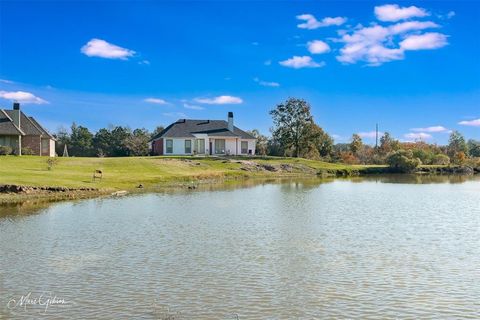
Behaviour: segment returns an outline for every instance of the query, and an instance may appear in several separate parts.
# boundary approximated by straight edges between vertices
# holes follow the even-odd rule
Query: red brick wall
[[[40,144],[40,136],[23,136],[22,139],[22,148],[26,148],[27,147],[33,150],[34,154],[37,155],[41,155]]]
[[[163,139],[159,139],[154,141],[153,140],[152,147],[152,151],[154,155],[163,155]]]

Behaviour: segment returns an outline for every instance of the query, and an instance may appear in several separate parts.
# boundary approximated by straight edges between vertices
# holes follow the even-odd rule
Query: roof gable
[[[0,135],[25,135],[25,134],[21,129],[16,126],[11,118],[4,110],[0,109]]]

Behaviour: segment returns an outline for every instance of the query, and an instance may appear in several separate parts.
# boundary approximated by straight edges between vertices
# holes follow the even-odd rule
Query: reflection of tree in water
[[[393,174],[389,175],[385,175],[362,177],[357,179],[351,182],[356,182],[373,181],[381,183],[387,183],[410,184],[440,184],[447,183],[454,184],[463,183],[467,181],[471,181],[480,180],[480,178],[475,176],[469,175],[432,175],[398,174]]]

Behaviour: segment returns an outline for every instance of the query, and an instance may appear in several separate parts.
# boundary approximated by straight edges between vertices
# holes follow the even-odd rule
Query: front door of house
[[[211,149],[213,149],[211,140],[209,143],[209,154],[212,155],[213,154],[213,150]]]

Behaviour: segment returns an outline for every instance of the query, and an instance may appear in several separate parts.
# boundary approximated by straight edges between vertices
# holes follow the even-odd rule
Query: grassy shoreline
[[[39,198],[73,198],[109,194],[116,191],[123,190],[131,191],[137,190],[140,185],[146,190],[170,186],[174,187],[192,183],[203,183],[252,178],[311,177],[317,176],[326,177],[358,175],[367,169],[372,170],[380,169],[385,166],[356,166],[330,163],[305,159],[273,157],[259,158],[224,157],[136,157],[114,158],[56,158],[56,164],[49,171],[46,157],[30,156],[17,157],[13,156],[2,156],[0,160],[0,185],[18,185],[38,187],[60,187],[72,189],[62,192],[37,192],[29,194],[0,193],[0,203]],[[100,180],[92,180],[94,170],[102,170],[104,177]],[[95,187],[96,191],[80,192],[74,189]]]
[[[279,178],[309,178],[316,177],[327,178],[390,173],[388,166],[374,165],[349,165],[297,158],[269,157],[262,158],[236,157],[135,157],[113,158],[56,158],[56,164],[49,170],[46,157],[32,156],[1,156],[0,161],[0,185],[8,185],[55,188],[60,187],[62,191],[42,190],[30,190],[18,193],[0,193],[0,205],[28,201],[81,199],[109,195],[117,191],[140,192],[153,191],[163,188],[189,188],[198,185],[240,180]],[[422,166],[421,174],[441,174],[453,167],[441,166]],[[104,177],[100,180],[93,180],[93,170],[102,170]],[[86,188],[95,190],[81,190]]]

